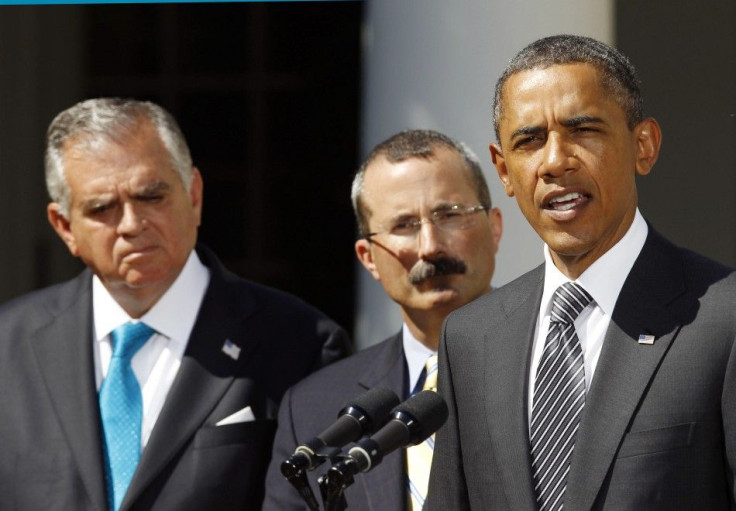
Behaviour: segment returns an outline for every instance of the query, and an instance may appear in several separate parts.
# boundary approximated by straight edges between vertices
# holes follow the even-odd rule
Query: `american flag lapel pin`
[[[223,353],[230,357],[234,360],[238,360],[239,356],[240,356],[241,348],[230,340],[228,338],[224,343],[221,349]]]
[[[655,336],[651,335],[649,335],[641,334],[638,339],[638,343],[640,344],[647,345],[653,345],[655,340]]]

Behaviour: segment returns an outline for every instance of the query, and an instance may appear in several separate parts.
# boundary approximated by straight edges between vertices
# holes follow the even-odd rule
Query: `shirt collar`
[[[186,343],[194,326],[198,312],[209,282],[210,272],[201,262],[195,251],[192,251],[178,277],[164,294],[140,320],[155,329],[157,333],[177,342]],[[92,289],[95,340],[102,341],[116,328],[132,319],[114,299],[97,276],[93,276]]]
[[[402,341],[408,370],[409,382],[409,390],[414,388],[425,366],[427,358],[435,353],[415,338],[405,322],[402,329]]]
[[[634,220],[624,236],[610,249],[581,274],[577,281],[592,296],[594,301],[603,311],[606,315],[611,316],[621,289],[628,275],[644,245],[648,234],[648,226],[637,208]],[[570,281],[554,264],[549,252],[549,248],[545,243],[544,247],[545,269],[545,277],[544,288],[541,305],[543,310],[548,312],[554,292],[560,285]]]

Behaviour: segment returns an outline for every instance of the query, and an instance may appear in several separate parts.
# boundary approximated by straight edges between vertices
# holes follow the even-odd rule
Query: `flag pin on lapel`
[[[239,356],[240,356],[241,348],[230,340],[228,338],[222,346],[222,352],[234,360],[238,360]]]
[[[640,344],[649,345],[653,345],[655,340],[655,336],[651,335],[647,335],[641,334],[638,339],[638,343]]]

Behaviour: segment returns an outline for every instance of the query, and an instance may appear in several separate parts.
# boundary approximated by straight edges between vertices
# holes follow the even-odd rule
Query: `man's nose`
[[[122,205],[122,211],[120,220],[118,224],[118,234],[133,235],[141,232],[145,223],[145,219],[140,210],[134,203],[127,202]]]
[[[561,176],[566,172],[577,168],[577,161],[574,146],[557,133],[551,132],[548,137],[544,149],[542,164],[540,166],[540,177],[556,178]]]
[[[418,255],[419,257],[424,259],[431,258],[443,252],[444,248],[443,233],[431,220],[425,220],[421,225],[419,230],[417,233]]]

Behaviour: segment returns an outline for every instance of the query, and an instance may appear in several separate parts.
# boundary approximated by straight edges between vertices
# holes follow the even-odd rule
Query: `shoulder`
[[[451,313],[448,317],[446,323],[457,323],[462,324],[466,322],[500,320],[521,306],[528,306],[535,298],[538,293],[541,298],[541,292],[544,281],[544,265],[540,265],[510,282],[482,296]]]
[[[273,319],[287,318],[291,321],[305,319],[328,319],[326,315],[316,308],[290,293],[242,278],[226,269],[215,256],[212,252],[201,246],[197,246],[197,252],[203,262],[210,270],[210,284],[205,299],[212,300],[229,304],[240,309],[255,309]]]
[[[350,383],[357,383],[361,375],[365,373],[370,366],[376,365],[382,370],[389,370],[388,363],[402,360],[403,352],[400,336],[394,336],[343,359],[335,362],[310,375],[296,385],[292,390],[294,394],[309,393],[330,386],[335,387]]]
[[[692,251],[685,249],[680,249],[682,255],[683,265],[691,280],[716,282],[722,280],[733,280],[735,273],[734,269],[719,262]]]
[[[676,246],[657,232],[650,225],[650,232],[645,245],[632,271],[641,279],[677,279],[680,273],[683,277],[685,286],[691,291],[703,293],[717,289],[733,289],[736,284],[736,274],[733,268],[685,248]]]
[[[362,394],[375,385],[365,385],[364,378],[372,379],[376,377],[375,371],[400,371],[403,366],[403,358],[398,365],[396,353],[403,355],[400,345],[401,343],[392,338],[329,365],[313,373],[291,387],[285,395],[281,406],[288,409],[288,413],[297,429],[316,424],[327,426],[335,417],[338,411],[352,399]],[[384,382],[376,385],[391,388],[384,378],[378,377],[377,379]],[[385,364],[381,361],[387,361],[390,353],[394,363]],[[400,374],[394,374],[399,381],[404,377]]]
[[[86,270],[77,277],[69,281],[30,292],[11,300],[0,306],[0,328],[5,328],[16,323],[30,327],[36,326],[50,321],[67,310],[78,305],[79,301],[91,296],[91,272]]]

